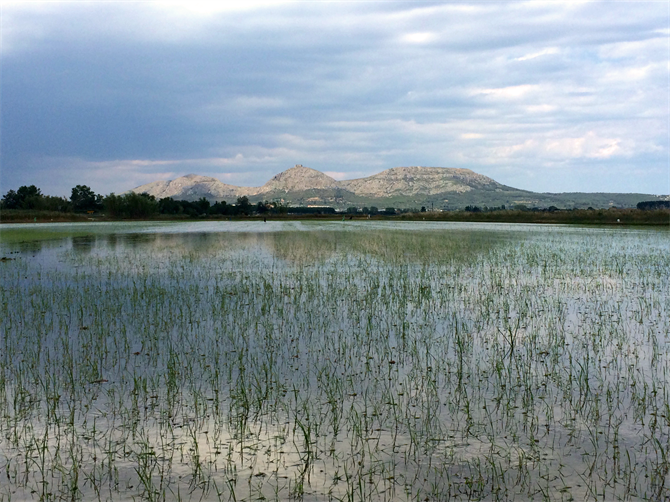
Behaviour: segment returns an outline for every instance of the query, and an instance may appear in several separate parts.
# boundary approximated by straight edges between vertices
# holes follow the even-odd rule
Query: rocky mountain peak
[[[317,189],[338,188],[338,182],[334,179],[318,171],[298,164],[294,167],[286,170],[276,175],[272,178],[259,189],[259,193],[265,193],[277,191],[289,192],[300,191],[308,189]]]
[[[341,186],[361,196],[384,197],[399,195],[406,195],[410,196],[420,194],[431,195],[440,193],[453,192],[463,193],[478,188],[486,187],[494,189],[502,186],[490,178],[479,174],[467,169],[414,166],[410,167],[398,167],[389,169],[369,177],[339,182]]]
[[[192,183],[205,183],[220,182],[219,180],[213,177],[204,176],[191,173],[181,177],[174,181],[180,180],[183,182],[186,180]]]
[[[387,203],[409,207],[418,207],[430,203],[451,209],[474,205],[498,206],[503,205],[535,205],[575,207],[580,204],[585,207],[598,205],[597,200],[605,200],[609,206],[632,207],[642,200],[657,200],[658,196],[638,194],[539,194],[503,185],[488,177],[468,169],[416,166],[391,168],[366,178],[338,181],[321,172],[299,164],[276,175],[261,187],[244,187],[225,184],[213,177],[201,176],[193,173],[170,180],[161,180],[134,188],[132,192],[153,194],[157,199],[169,197],[179,200],[195,201],[203,197],[213,202],[223,200],[234,203],[239,196],[248,196],[252,202],[277,199],[301,205],[330,206],[341,208],[353,206],[380,206]]]
[[[182,198],[193,200],[202,197],[218,200],[225,199],[232,200],[241,195],[261,197],[270,194],[295,193],[308,191],[343,190],[353,195],[362,197],[381,198],[392,196],[428,196],[443,193],[462,193],[483,188],[490,190],[506,188],[492,179],[467,169],[416,166],[391,168],[366,178],[338,181],[317,170],[298,164],[272,177],[261,188],[227,185],[215,178],[193,174],[182,176],[173,180],[153,182],[133,189],[137,193],[146,192],[161,198],[165,197]]]

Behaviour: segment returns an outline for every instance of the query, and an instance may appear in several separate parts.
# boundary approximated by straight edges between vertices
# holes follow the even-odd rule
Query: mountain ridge
[[[190,174],[170,180],[158,181],[139,186],[130,191],[137,193],[148,193],[158,199],[168,197],[179,200],[197,200],[204,197],[212,202],[218,201],[235,202],[238,197],[246,196],[253,202],[268,200],[277,200],[296,205],[330,206],[338,208],[353,206],[375,205],[401,207],[435,207],[445,209],[461,209],[467,205],[499,206],[510,205],[577,207],[631,207],[643,200],[658,200],[657,196],[646,194],[586,193],[581,192],[565,193],[538,193],[506,186],[486,176],[465,168],[425,167],[421,166],[395,167],[367,177],[339,181],[319,171],[299,164],[277,174],[260,187],[247,187],[226,184],[213,177]]]
[[[132,191],[138,193],[146,192],[159,198],[165,197],[202,195],[207,198],[249,196],[280,192],[288,193],[309,190],[345,189],[355,195],[379,198],[397,195],[406,195],[421,194],[430,195],[449,192],[466,192],[483,186],[508,188],[485,176],[463,168],[424,167],[420,166],[390,168],[374,175],[355,179],[339,181],[317,170],[298,164],[293,167],[279,173],[260,187],[248,187],[225,184],[216,178],[190,174],[172,180],[157,181],[136,187]]]

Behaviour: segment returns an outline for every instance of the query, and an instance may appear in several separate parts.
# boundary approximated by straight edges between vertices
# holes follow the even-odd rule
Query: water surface
[[[0,225],[0,269],[0,470],[8,481],[0,485],[0,499],[209,500],[303,499],[308,500],[657,500],[669,496],[670,396],[669,317],[670,239],[666,230],[424,222],[228,222]]]

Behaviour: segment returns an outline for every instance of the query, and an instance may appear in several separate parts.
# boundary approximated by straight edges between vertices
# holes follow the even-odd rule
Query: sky
[[[645,2],[362,2],[196,1],[185,2],[2,2],[0,40],[0,193],[35,183],[45,194],[69,196],[74,185],[85,184],[100,194],[118,193],[151,181],[172,179],[190,173],[211,176],[232,185],[259,186],[281,171],[300,163],[340,179],[361,178],[399,165],[468,168],[512,187],[541,192],[613,192],[670,193],[670,5],[667,1]]]

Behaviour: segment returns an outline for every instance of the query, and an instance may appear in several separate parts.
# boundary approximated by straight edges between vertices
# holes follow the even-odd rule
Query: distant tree
[[[17,191],[9,190],[2,199],[2,209],[40,209],[41,201],[43,197],[39,188],[34,185],[28,186],[21,186]]]
[[[146,193],[139,194],[132,192],[119,196],[112,193],[103,199],[103,206],[106,212],[112,217],[125,218],[146,218],[155,215],[159,209],[159,205],[154,196]]]
[[[199,216],[200,215],[204,215],[208,213],[210,208],[210,202],[204,196],[197,201],[193,204]]]
[[[70,201],[63,197],[51,196],[41,196],[38,209],[50,211],[67,212],[70,210]]]
[[[251,205],[247,196],[242,196],[237,198],[236,207],[239,213],[247,215],[251,214],[252,205]]]
[[[18,194],[15,190],[9,190],[3,197],[1,205],[2,209],[18,209],[21,201]]]
[[[659,201],[645,201],[637,203],[637,209],[642,210],[646,210],[663,209],[670,208],[670,201],[666,200]]]
[[[422,212],[426,212],[426,207],[424,206],[422,206],[420,211]]]
[[[282,214],[287,214],[289,210],[289,206],[288,202],[286,202],[280,201],[282,202],[277,202],[274,204],[275,210],[277,213]]]
[[[20,209],[39,209],[41,204],[41,200],[43,196],[39,188],[34,185],[29,186],[23,186],[18,189],[17,194],[21,200]]]
[[[91,211],[96,211],[102,208],[103,197],[101,195],[97,195],[87,185],[78,185],[71,189],[72,191],[70,199],[73,210],[78,212]]]
[[[106,214],[112,217],[120,217],[122,209],[122,196],[118,196],[112,192],[103,198],[103,208]]]
[[[226,202],[227,201],[218,201],[210,207],[209,212],[210,214],[217,215],[223,215],[228,214],[229,207]]]
[[[297,207],[287,207],[287,213],[290,214],[335,214],[336,212],[334,208],[330,207],[313,207],[299,206]]]
[[[346,213],[349,214],[357,214],[358,212],[358,208],[354,206],[353,206],[346,208]]]
[[[158,211],[158,204],[154,196],[147,193],[138,194],[131,192],[124,196],[125,200],[127,218],[146,218],[155,215]]]
[[[33,196],[38,196],[36,197],[42,196],[41,190],[34,185],[28,186],[22,186],[18,189],[17,193],[21,198],[25,198]]]
[[[385,210],[385,214],[390,215],[392,215],[396,213],[396,212],[395,208],[391,207],[387,207]]]
[[[183,205],[179,202],[170,197],[159,199],[158,204],[158,212],[161,214],[170,214],[172,215],[181,214],[185,211]]]
[[[369,212],[371,215],[375,215],[378,214],[379,211],[377,207],[373,206],[371,206]]]
[[[201,214],[199,208],[195,202],[183,200],[178,201],[182,207],[185,214],[191,217],[196,217]]]

